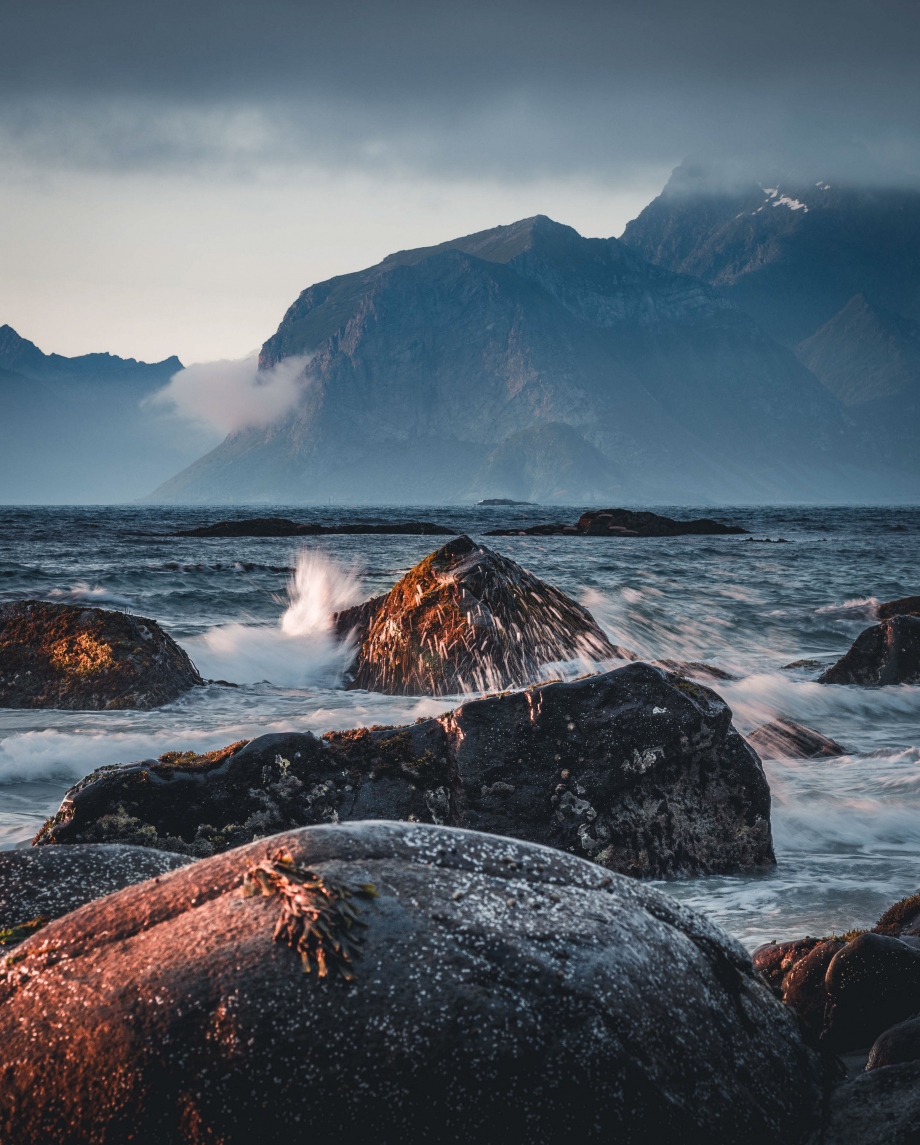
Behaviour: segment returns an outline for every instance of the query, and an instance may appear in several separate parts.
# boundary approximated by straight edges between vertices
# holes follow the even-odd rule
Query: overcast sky
[[[177,353],[185,362],[241,356],[270,336],[295,294],[312,282],[373,263],[391,250],[426,244],[542,211],[591,235],[619,234],[686,154],[765,155],[823,163],[830,177],[920,183],[920,4],[915,0],[672,0],[529,2],[314,0],[0,0],[0,318],[49,351],[72,354],[101,350],[153,360]]]

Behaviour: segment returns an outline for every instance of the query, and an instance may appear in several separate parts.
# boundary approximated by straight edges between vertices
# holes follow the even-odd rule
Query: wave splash
[[[362,601],[361,581],[356,569],[343,566],[321,551],[301,550],[287,586],[288,606],[275,626],[232,623],[212,628],[202,636],[184,641],[186,648],[203,676],[244,684],[267,682],[281,687],[302,688],[321,686],[330,687],[339,683],[355,652],[354,642],[338,638],[332,630],[332,613]]]

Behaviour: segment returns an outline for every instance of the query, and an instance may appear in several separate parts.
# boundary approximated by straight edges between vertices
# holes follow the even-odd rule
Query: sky
[[[672,168],[687,156],[822,164],[828,178],[920,184],[920,4],[915,0],[627,0],[413,2],[370,0],[0,0],[0,318],[46,350],[70,355],[104,350],[149,361],[177,354],[186,364],[248,355],[274,331],[288,305],[309,284],[377,262],[384,255],[543,212],[590,235],[616,235],[661,188]]]

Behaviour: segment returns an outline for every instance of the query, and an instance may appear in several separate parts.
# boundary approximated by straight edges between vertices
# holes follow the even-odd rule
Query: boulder
[[[0,1038],[9,1067],[0,1073],[0,1139],[20,1144],[279,1145],[308,1140],[316,1145],[456,1143],[474,1145],[556,1145],[562,1141],[798,1145],[816,1129],[824,1079],[817,1056],[803,1044],[794,1017],[771,996],[738,943],[708,921],[652,888],[602,871],[572,855],[479,833],[412,824],[354,823],[277,835],[86,905],[22,944],[0,975]]]
[[[826,984],[827,971],[836,954],[847,945],[841,940],[830,939],[819,942],[803,957],[795,961],[783,979],[781,1000],[797,1012],[805,1025],[815,1036],[820,1035],[824,1027],[829,996]]]
[[[920,1017],[914,1017],[908,1020],[892,1026],[881,1035],[872,1046],[866,1066],[867,1071],[893,1065],[920,1060]]]
[[[868,1071],[840,1086],[831,1094],[825,1128],[820,1140],[822,1145],[917,1145],[917,1126],[920,1122],[920,1062],[911,1062]]]
[[[821,1039],[839,1051],[869,1045],[884,1031],[920,1011],[920,951],[895,938],[865,932],[836,953],[828,966],[824,981],[828,1002]]]
[[[585,512],[574,525],[555,523],[537,525],[526,528],[507,528],[488,531],[485,535],[491,536],[502,535],[563,535],[621,537],[657,537],[687,535],[715,535],[748,534],[749,530],[736,526],[726,525],[711,519],[696,519],[688,521],[680,521],[645,511],[633,511],[622,509],[606,509]]]
[[[150,709],[170,702],[186,691],[204,683],[184,650],[152,620],[120,612],[30,600],[0,604],[0,707],[110,710],[115,709]]]
[[[441,695],[503,689],[537,681],[551,663],[575,659],[635,658],[634,654],[612,645],[585,608],[508,559],[462,535],[423,559],[386,594],[335,615],[334,626],[339,634],[353,633],[359,647],[351,672],[350,687],[401,695]]]
[[[156,760],[99,769],[68,792],[58,813],[37,837],[39,844],[118,841],[204,856],[289,827],[358,819],[402,819],[469,827],[567,849],[620,872],[657,877],[771,867],[770,791],[758,758],[732,726],[730,708],[709,688],[638,662],[602,675],[470,701],[454,711],[404,727],[359,729],[316,737],[309,733],[271,734],[203,756],[173,752]]]
[[[819,677],[819,682],[827,684],[853,684],[865,686],[877,686],[920,683],[920,616],[897,615],[863,631],[856,639],[847,653]]]
[[[879,620],[889,619],[895,616],[904,615],[920,616],[920,596],[909,596],[900,599],[879,604],[877,614]]]
[[[134,883],[145,881],[189,863],[189,857],[146,848],[116,844],[112,845],[82,845],[66,848],[34,848],[0,852],[0,930],[12,928],[40,917],[49,920],[67,913],[92,900],[112,893]]]
[[[747,741],[762,758],[772,759],[823,758],[837,757],[846,754],[846,749],[836,742],[816,731],[785,718],[781,717],[776,720],[763,725],[745,737]]]

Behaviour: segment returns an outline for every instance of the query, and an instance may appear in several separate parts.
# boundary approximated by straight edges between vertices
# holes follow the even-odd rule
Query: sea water
[[[675,880],[664,887],[753,946],[766,939],[835,932],[872,924],[890,902],[920,889],[920,687],[872,689],[818,685],[815,669],[786,669],[796,659],[833,662],[874,618],[877,602],[920,592],[920,508],[737,508],[661,507],[671,517],[710,515],[749,527],[757,541],[740,536],[658,538],[484,537],[488,529],[576,519],[582,509],[553,507],[300,508],[269,506],[230,508],[123,507],[0,508],[0,600],[33,598],[122,609],[155,619],[185,647],[204,677],[239,685],[210,684],[152,712],[76,712],[0,709],[0,847],[25,846],[69,786],[99,765],[148,758],[173,749],[204,751],[269,731],[334,729],[407,722],[453,707],[452,699],[389,697],[340,687],[349,651],[331,637],[329,613],[385,590],[439,542],[438,537],[354,535],[305,538],[194,538],[175,536],[178,531],[230,517],[274,515],[329,524],[341,521],[430,520],[486,543],[586,604],[611,638],[648,659],[707,660],[735,677],[716,684],[742,733],[779,714],[806,724],[844,744],[847,754],[832,760],[767,761],[777,865],[770,874]]]

